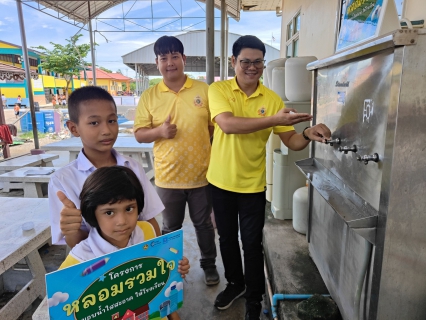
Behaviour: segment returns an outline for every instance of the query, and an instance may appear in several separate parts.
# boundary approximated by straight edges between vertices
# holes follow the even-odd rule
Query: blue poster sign
[[[379,19],[383,13],[383,4],[384,0],[347,0],[345,5],[342,9],[343,18],[342,18],[338,41],[336,51],[340,50],[372,37],[375,36],[378,29]]]
[[[183,230],[179,230],[120,250],[46,275],[47,294],[50,319],[68,319],[85,320],[98,319],[125,320],[130,319],[149,320],[160,320],[181,307],[183,303],[183,285],[181,276],[178,272],[178,261],[182,259],[183,243]]]

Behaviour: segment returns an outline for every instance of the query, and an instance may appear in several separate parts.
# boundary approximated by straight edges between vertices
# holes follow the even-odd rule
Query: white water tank
[[[298,189],[294,192],[293,199],[293,228],[298,232],[303,234],[307,234],[308,224],[308,187],[306,186]]]
[[[273,169],[273,183],[272,194],[271,211],[276,219],[292,219],[293,211],[293,195],[296,190],[306,185],[306,178],[298,169],[295,165],[295,161],[303,159],[309,158],[309,147],[299,151],[293,151],[289,149],[283,144],[281,142],[281,149],[274,149],[273,160],[274,158]],[[304,102],[296,102],[284,101],[286,107],[295,109],[300,113],[310,113],[311,105],[310,101]],[[310,125],[308,121],[294,126],[297,132],[301,132],[306,127]]]
[[[275,67],[272,71],[272,82],[271,89],[280,96],[283,101],[287,100],[285,92],[285,67]]]
[[[278,135],[277,135],[272,132],[267,142],[266,149],[266,200],[270,202],[272,201],[273,197],[273,192],[272,194],[273,186],[273,158],[274,150],[278,148],[280,148],[281,141]]]
[[[267,65],[264,74],[264,79],[265,77],[267,78],[267,82],[268,88],[272,89],[272,72],[275,67],[284,67],[287,59],[285,58],[278,58],[280,59],[273,60],[267,63]]]
[[[284,91],[285,87],[284,83],[285,79],[284,72],[285,58],[281,58],[279,59],[273,60],[268,63],[264,73],[264,82],[263,82],[265,86],[279,94],[283,100],[286,100]],[[269,138],[267,143],[266,150],[266,197],[267,201],[271,202],[273,198],[273,156],[274,150],[280,147],[281,140],[278,136],[272,133]],[[275,73],[273,70],[277,68],[283,69]]]
[[[289,189],[291,184],[290,180],[288,155],[281,152],[281,149],[275,149],[273,156],[273,170],[275,178],[272,193],[271,211],[274,217],[281,220],[290,219],[292,218],[291,200],[289,201],[292,195]]]
[[[286,96],[289,101],[295,102],[310,101],[311,97],[312,79],[312,72],[306,69],[307,64],[317,60],[317,58],[313,56],[307,56],[301,57],[290,58],[286,60],[285,67],[286,70],[285,75],[285,90]]]

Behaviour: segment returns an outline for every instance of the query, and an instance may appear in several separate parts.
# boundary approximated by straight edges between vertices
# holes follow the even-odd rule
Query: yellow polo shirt
[[[232,112],[235,117],[257,118],[274,115],[281,109],[285,107],[283,101],[277,94],[260,83],[254,93],[249,97],[240,89],[235,78],[232,79],[213,83],[209,88],[209,104],[212,118],[215,128],[210,164],[207,174],[208,181],[219,188],[237,193],[254,193],[264,191],[266,184],[266,144],[271,131],[278,133],[294,130],[293,126],[278,126],[247,134],[225,134],[213,119],[218,115],[225,112]]]
[[[177,125],[177,135],[172,139],[158,139],[154,143],[155,182],[158,187],[177,189],[190,189],[208,185],[206,177],[207,169],[209,164],[211,147],[208,126],[211,125],[208,101],[208,87],[206,83],[194,80],[187,77],[186,82],[179,92],[175,92],[168,88],[163,81],[143,92],[138,105],[134,122],[135,133],[140,128],[155,128],[162,125],[170,114],[172,123]]]

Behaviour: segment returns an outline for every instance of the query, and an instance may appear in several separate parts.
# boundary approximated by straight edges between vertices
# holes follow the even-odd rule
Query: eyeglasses
[[[256,69],[262,69],[264,68],[264,64],[266,60],[257,60],[253,61],[247,60],[240,60],[240,64],[241,68],[245,70],[245,69],[249,69],[252,64]]]

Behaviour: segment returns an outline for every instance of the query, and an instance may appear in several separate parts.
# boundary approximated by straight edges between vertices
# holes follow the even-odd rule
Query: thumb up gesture
[[[64,235],[68,235],[73,234],[78,232],[81,226],[82,221],[81,210],[77,209],[74,203],[66,197],[66,196],[62,191],[58,191],[57,196],[62,203],[63,207],[60,213],[60,227],[61,231]]]
[[[161,136],[166,139],[173,139],[176,135],[177,131],[177,127],[175,124],[171,124],[170,122],[171,120],[171,116],[169,115],[161,127]]]

